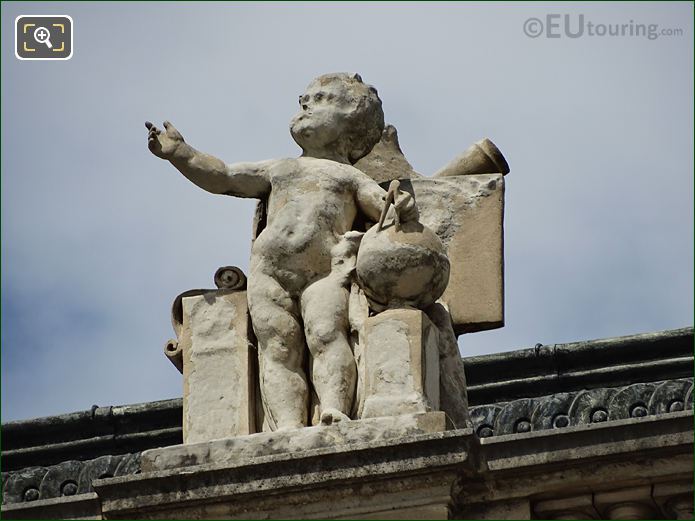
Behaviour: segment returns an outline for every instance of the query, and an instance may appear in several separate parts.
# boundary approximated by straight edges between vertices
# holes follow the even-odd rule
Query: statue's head
[[[380,139],[384,126],[384,118],[381,101],[375,88],[364,83],[358,74],[333,73],[320,76],[311,82],[299,100],[301,111],[290,121],[290,130],[294,139],[307,155],[316,157],[339,156],[346,157],[350,163],[354,163],[367,154]]]

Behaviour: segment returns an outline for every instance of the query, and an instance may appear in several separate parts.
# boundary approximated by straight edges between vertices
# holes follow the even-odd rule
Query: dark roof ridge
[[[509,352],[464,358],[470,403],[476,405],[594,387],[624,385],[639,382],[658,381],[693,376],[693,327],[677,329],[569,343],[545,345],[538,344],[534,347]]]

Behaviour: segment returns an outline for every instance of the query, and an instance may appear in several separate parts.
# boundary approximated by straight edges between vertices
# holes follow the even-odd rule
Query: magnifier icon
[[[50,50],[53,47],[50,41],[50,34],[49,30],[44,27],[38,27],[34,32],[34,39],[39,43],[44,43]]]

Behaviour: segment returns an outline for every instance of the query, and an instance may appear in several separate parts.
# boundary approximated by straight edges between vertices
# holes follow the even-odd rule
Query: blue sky
[[[168,318],[172,299],[183,290],[212,286],[212,274],[222,264],[248,268],[253,201],[206,194],[147,151],[144,121],[172,120],[190,143],[229,162],[295,156],[299,152],[287,129],[299,95],[312,78],[327,71],[355,71],[380,90],[387,121],[398,127],[402,150],[416,170],[429,175],[481,137],[491,137],[509,161],[505,222],[506,328],[460,337],[463,356],[511,350],[531,346],[691,326],[693,314],[693,5],[687,2],[534,4],[306,3],[2,3],[2,7],[2,421],[180,396],[181,377],[162,354],[163,343],[174,335]],[[14,57],[14,19],[19,14],[70,14],[74,21],[74,56],[65,62],[21,62]],[[638,36],[527,37],[523,25],[531,17],[546,23],[548,14],[568,15],[570,23],[617,24],[657,24],[660,29],[680,29],[682,34],[650,39]]]

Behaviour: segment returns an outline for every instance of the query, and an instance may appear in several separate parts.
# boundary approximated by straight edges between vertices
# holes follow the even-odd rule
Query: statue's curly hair
[[[349,129],[345,137],[348,141],[348,159],[353,164],[369,153],[374,146],[381,138],[384,127],[384,115],[380,98],[376,89],[372,86],[364,83],[360,75],[356,73],[330,73],[318,77],[311,83],[318,82],[324,85],[335,81],[339,81],[348,87],[351,100],[355,105],[355,109],[349,119]]]

